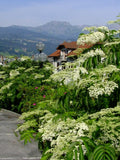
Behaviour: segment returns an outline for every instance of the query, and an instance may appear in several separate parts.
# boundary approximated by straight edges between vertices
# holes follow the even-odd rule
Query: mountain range
[[[17,25],[15,25],[7,27],[0,27],[0,55],[5,55],[3,56],[10,55],[18,55],[16,56],[24,55],[28,55],[30,56],[37,53],[36,44],[39,42],[43,42],[45,45],[44,53],[45,53],[48,55],[55,51],[57,47],[59,44],[64,42],[65,41],[76,41],[79,35],[79,34],[83,32],[82,29],[87,26],[89,26],[90,25],[86,25],[78,26],[69,24],[71,23],[65,22],[53,21],[37,27],[15,26]],[[113,25],[112,25],[107,26],[111,29],[118,29],[119,26],[115,24]]]

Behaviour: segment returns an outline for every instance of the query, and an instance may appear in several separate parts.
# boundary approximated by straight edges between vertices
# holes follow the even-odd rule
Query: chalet
[[[77,52],[76,54],[75,51],[77,48],[86,49],[90,48],[94,45],[89,45],[87,44],[78,46],[76,41],[71,41],[73,42],[64,42],[61,44],[56,48],[57,50],[48,56],[48,58],[49,62],[53,63],[54,66],[59,69],[63,69],[61,68],[61,64],[68,62],[73,62],[75,58],[76,60],[77,56]]]
[[[76,42],[74,41],[72,42],[64,42],[57,47],[57,50],[48,56],[48,60],[53,63],[54,66],[57,67],[61,65],[63,63],[67,62],[68,61],[68,57],[66,56],[74,54],[73,50],[74,51],[78,47]]]

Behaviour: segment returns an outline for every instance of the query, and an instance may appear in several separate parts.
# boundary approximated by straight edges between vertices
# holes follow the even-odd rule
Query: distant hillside
[[[36,53],[37,52],[36,47],[36,43],[39,43],[37,42],[42,41],[44,44],[45,42],[45,51],[43,51],[47,54],[49,54],[54,51],[54,50],[59,43],[62,42],[63,39],[58,39],[43,33],[38,32],[30,30],[26,27],[12,26],[8,27],[0,27],[0,56],[2,53],[2,55],[6,54],[7,55],[19,55],[17,56],[24,55],[31,55]]]
[[[62,21],[64,22],[56,21],[52,21],[50,22],[49,22],[44,25],[42,25],[38,27],[32,28],[28,28],[31,30],[33,30],[39,33],[44,33],[46,35],[54,37],[63,39],[64,38],[66,40],[71,39],[69,40],[73,39],[76,40],[81,32],[84,32],[82,31],[84,27],[90,27],[90,25],[86,25],[78,26],[69,24],[71,23],[66,22]],[[120,29],[120,26],[117,24],[106,24],[106,26],[110,29]]]
[[[76,41],[83,28],[87,26],[88,25],[77,26],[71,25],[71,24],[67,22],[63,22],[53,21],[37,27],[18,26],[0,27],[0,55],[19,55],[17,56],[24,55],[30,55],[30,56],[36,53],[37,52],[36,47],[36,43],[40,42],[41,41],[45,44],[45,48],[44,52],[48,55],[55,51],[57,46],[64,41]],[[108,26],[112,29],[118,29],[118,26],[116,25],[110,25]]]
[[[80,34],[83,28],[83,26],[74,26],[67,22],[63,22],[54,21],[47,23],[44,25],[34,28],[34,31],[41,32],[39,33],[44,33],[50,36],[52,36],[56,38],[59,38],[67,40],[70,39],[70,40],[73,39],[77,39],[79,34]]]

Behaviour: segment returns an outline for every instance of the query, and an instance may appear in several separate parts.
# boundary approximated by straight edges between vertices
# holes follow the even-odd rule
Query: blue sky
[[[115,20],[117,15],[120,13],[120,0],[0,0],[0,26],[20,25],[23,26],[39,26],[51,21],[65,21],[69,22],[73,25],[82,25],[86,24],[91,25],[104,25],[110,20]]]

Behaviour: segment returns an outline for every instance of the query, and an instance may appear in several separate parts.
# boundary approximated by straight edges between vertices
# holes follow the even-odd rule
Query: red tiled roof
[[[92,47],[93,46],[95,45],[93,44],[85,44],[83,45],[79,45],[78,48],[83,48],[87,49]]]
[[[94,46],[93,44],[91,45],[86,44],[78,46],[78,48],[82,48],[83,50],[86,49],[90,48]],[[69,56],[73,56],[78,54],[74,52],[76,51],[72,51],[66,55]],[[81,50],[82,51],[78,53],[80,53],[83,51]]]
[[[56,50],[56,51],[49,55],[48,57],[56,57],[60,56],[60,50]]]
[[[66,48],[73,49],[74,49],[74,50],[78,48],[82,48],[83,50],[86,49],[93,47],[94,45],[85,44],[83,45],[77,46],[77,44],[74,40],[73,42],[64,42],[58,46],[56,51],[49,55],[48,57],[59,57],[60,55],[60,51],[61,53],[60,47],[62,47],[62,46]],[[76,51],[71,51],[71,52],[66,55],[69,56],[76,55],[78,54],[74,52]]]
[[[72,49],[77,49],[78,45],[77,47],[77,42],[75,41],[71,42],[64,42],[57,47],[57,49],[61,49],[62,47]]]

